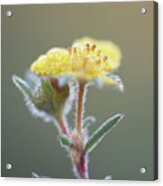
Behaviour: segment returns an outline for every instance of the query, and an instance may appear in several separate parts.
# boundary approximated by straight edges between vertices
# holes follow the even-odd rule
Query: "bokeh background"
[[[52,123],[46,124],[40,119],[33,118],[26,107],[20,93],[12,82],[11,78],[13,74],[23,77],[25,71],[38,56],[53,47],[69,47],[75,39],[85,36],[89,36],[98,39],[114,41],[121,48],[123,57],[121,66],[117,72],[123,80],[125,85],[124,94],[106,87],[101,90],[95,87],[91,87],[88,92],[85,115],[94,115],[97,120],[96,124],[92,125],[90,129],[90,133],[94,131],[98,126],[110,116],[117,113],[122,113],[126,116],[119,124],[90,155],[89,168],[90,179],[103,179],[108,175],[112,175],[112,179],[143,180],[154,180],[154,139],[153,90],[154,86],[153,77],[153,8],[154,2],[132,2],[128,3],[109,3],[65,4],[33,5],[14,5],[2,6],[2,113],[2,176],[7,177],[31,177],[31,172],[34,171],[38,174],[56,178],[74,178],[70,161],[63,149],[62,150],[57,139],[57,133]],[[11,170],[6,170],[6,163],[12,163],[13,167]],[[11,10],[13,14],[10,18],[6,16],[6,10]],[[145,167],[147,171],[144,175],[140,173],[140,167]],[[143,7],[147,9],[146,14],[141,14],[139,9]],[[73,126],[74,114],[70,114],[69,119]]]

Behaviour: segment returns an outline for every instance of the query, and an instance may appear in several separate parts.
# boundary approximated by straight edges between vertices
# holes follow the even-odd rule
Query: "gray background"
[[[33,118],[25,106],[21,95],[11,81],[11,75],[16,74],[22,77],[25,71],[38,56],[51,48],[56,46],[67,47],[76,39],[84,36],[88,36],[104,40],[111,40],[120,46],[123,55],[122,64],[118,72],[125,84],[125,91],[123,93],[107,88],[100,90],[94,87],[90,88],[88,93],[86,107],[86,115],[95,115],[98,122],[90,127],[91,133],[104,121],[110,116],[120,112],[125,114],[125,118],[119,124],[90,155],[89,168],[90,179],[102,179],[108,175],[112,175],[113,179],[154,180],[154,143],[153,139],[154,135],[153,129],[154,125],[153,120],[153,17],[153,2],[133,2],[131,3],[98,3],[94,4],[32,5],[24,5],[2,6],[2,176],[9,177],[31,177],[32,170],[39,174],[57,178],[74,178],[71,168],[71,164],[63,149],[61,149],[57,140],[57,132],[52,124],[46,124],[40,119]],[[13,170],[6,170],[5,165],[9,162],[13,164]],[[6,17],[6,10],[10,10],[14,13],[12,17]],[[141,7],[147,8],[147,13],[143,15],[139,11]],[[144,175],[138,171],[142,167],[146,167],[147,171]],[[73,126],[73,114],[70,114],[69,119]]]

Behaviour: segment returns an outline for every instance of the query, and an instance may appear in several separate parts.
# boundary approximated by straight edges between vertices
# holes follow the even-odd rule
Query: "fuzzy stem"
[[[87,168],[88,167],[87,160],[87,156],[83,154],[81,157],[80,162],[77,166],[76,164],[76,167],[77,177],[83,179],[88,179],[88,175]]]
[[[58,115],[57,120],[59,124],[59,128],[60,127],[62,133],[66,135],[69,135],[69,131],[67,125],[67,124],[64,117],[63,116],[59,116]]]
[[[83,110],[83,104],[84,96],[85,84],[83,82],[79,82],[78,89],[78,93],[77,108],[77,120],[76,125],[78,126],[76,126],[78,133],[81,133],[82,124]]]

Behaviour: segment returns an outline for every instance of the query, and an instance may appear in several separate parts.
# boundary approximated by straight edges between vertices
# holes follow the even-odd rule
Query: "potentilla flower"
[[[104,84],[113,85],[123,91],[123,83],[119,76],[114,74],[115,70],[119,67],[121,59],[121,53],[119,47],[110,41],[99,41],[91,38],[85,37],[74,42],[70,48],[54,48],[50,50],[45,54],[39,57],[31,66],[31,70],[27,72],[24,80],[15,75],[12,78],[14,83],[23,95],[26,103],[31,112],[36,116],[43,118],[46,121],[52,121],[57,127],[59,134],[58,138],[60,142],[61,146],[65,148],[72,162],[74,175],[78,178],[87,179],[89,178],[88,167],[89,154],[112,129],[123,118],[123,114],[115,114],[114,116],[110,117],[104,122],[90,135],[88,133],[88,128],[91,123],[95,121],[94,117],[87,116],[85,119],[84,115],[87,90],[91,82],[99,86]],[[70,124],[68,120],[67,115],[70,111],[71,106],[73,106],[73,100],[75,100],[76,114],[74,125]],[[34,173],[34,177],[40,177]]]
[[[117,68],[118,68],[120,64],[121,56],[120,49],[115,44],[111,42],[99,41],[89,38],[83,38],[83,39],[75,41],[71,48],[66,49],[62,48],[54,48],[49,51],[44,55],[40,56],[32,65],[30,70],[40,76],[59,77],[63,76],[68,75],[76,79],[84,82],[88,82],[92,80],[97,79],[107,84],[112,85],[121,86],[122,89],[122,83],[120,84],[118,80],[109,76],[109,73],[113,72]]]

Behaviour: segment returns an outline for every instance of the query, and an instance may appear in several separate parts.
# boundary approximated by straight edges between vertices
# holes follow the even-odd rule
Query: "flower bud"
[[[34,116],[43,118],[46,122],[54,121],[59,119],[70,111],[71,102],[73,101],[73,89],[72,85],[65,81],[65,83],[61,85],[59,82],[60,79],[48,78],[41,78],[30,72],[29,71],[26,75],[25,80],[24,80],[14,74],[12,78],[14,83],[23,95],[27,106],[31,112]]]
[[[33,95],[34,97],[34,104],[38,109],[43,111],[46,112],[46,113],[54,116],[59,115],[64,112],[64,107],[66,106],[66,102],[69,97],[69,85],[67,84],[61,87],[58,83],[58,80],[53,78],[49,78],[51,79],[43,79],[41,80],[41,84],[38,86],[37,87]]]

